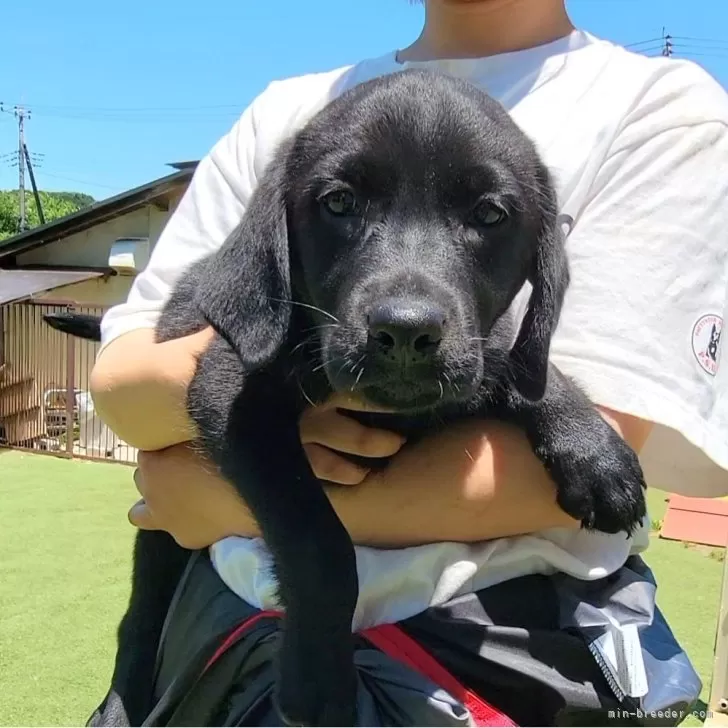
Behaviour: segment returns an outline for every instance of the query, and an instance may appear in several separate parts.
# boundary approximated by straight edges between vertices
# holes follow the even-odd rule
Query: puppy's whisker
[[[351,361],[348,355],[344,358],[344,363],[341,365],[337,371],[336,376],[338,377],[341,373],[345,366],[347,366]]]
[[[364,353],[355,363],[354,362],[350,368],[351,373],[353,374],[355,370],[361,363],[366,357],[366,353]]]
[[[312,368],[312,373],[318,372],[322,369],[328,364],[332,364],[341,360],[341,357],[338,357],[328,362],[325,361]],[[344,360],[344,366],[347,362],[347,359]]]
[[[365,367],[363,366],[362,366],[357,376],[355,381],[352,385],[351,390],[353,392],[358,384],[364,372]]]
[[[299,388],[301,392],[306,400],[312,407],[313,407],[317,406],[315,404],[311,399],[306,392],[299,379],[298,384]]]
[[[283,303],[300,306],[320,313],[326,316],[332,320],[338,325],[341,323],[338,318],[326,311],[316,306],[297,301],[268,297],[268,300]]]
[[[315,331],[326,328],[337,328],[342,325],[339,323],[324,323],[326,324],[321,324],[313,326],[303,330],[303,334],[310,331]]]
[[[300,349],[315,341],[316,337],[314,336],[304,340],[298,344],[292,349],[290,353],[293,354]]]

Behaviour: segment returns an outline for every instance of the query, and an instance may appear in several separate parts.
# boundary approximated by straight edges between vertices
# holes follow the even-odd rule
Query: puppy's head
[[[422,71],[408,71],[363,83],[334,100],[286,144],[260,186],[242,224],[245,239],[226,243],[217,263],[217,294],[200,302],[248,360],[253,349],[260,362],[280,344],[290,319],[292,299],[310,306],[318,334],[323,367],[334,390],[356,390],[372,402],[403,410],[425,409],[449,400],[467,400],[477,389],[510,373],[522,394],[535,399],[543,394],[549,345],[569,276],[556,222],[556,204],[549,176],[534,148],[499,104],[468,83]],[[529,307],[516,340],[500,318],[528,279],[533,286]],[[222,295],[219,281],[224,269],[237,271],[232,287],[246,300],[231,296],[231,287]]]

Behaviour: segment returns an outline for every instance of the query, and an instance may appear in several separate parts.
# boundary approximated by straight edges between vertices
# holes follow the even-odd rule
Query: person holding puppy
[[[728,95],[705,71],[689,61],[642,57],[573,27],[562,0],[426,0],[425,25],[409,47],[344,68],[271,83],[200,163],[189,188],[158,241],[148,266],[135,280],[128,301],[111,309],[103,319],[103,344],[91,380],[96,411],[121,438],[141,450],[135,480],[143,499],[128,514],[138,528],[166,530],[187,549],[210,549],[212,566],[227,586],[258,608],[266,607],[267,585],[254,584],[249,565],[257,562],[258,530],[240,497],[188,444],[196,435],[185,409],[185,393],[199,354],[212,338],[211,330],[157,345],[152,330],[175,281],[190,263],[220,246],[240,217],[277,144],[341,92],[364,80],[408,68],[430,68],[472,81],[500,101],[534,141],[555,178],[573,278],[552,347],[552,361],[585,389],[606,419],[641,456],[648,483],[693,497],[728,495],[728,372],[720,360],[722,323],[726,315],[728,283],[728,179],[720,171],[728,168]],[[361,592],[381,621],[410,619],[426,644],[461,639],[443,612],[475,590],[484,604],[507,603],[506,586],[550,599],[564,584],[544,586],[542,574],[562,573],[580,582],[644,577],[640,554],[647,545],[645,529],[630,539],[585,532],[556,504],[554,487],[523,434],[499,422],[468,422],[410,447],[395,433],[366,428],[345,415],[346,409],[366,409],[367,403],[336,396],[302,415],[300,435],[315,475],[333,484],[326,491],[366,563]],[[533,706],[518,698],[525,683],[507,679],[504,663],[470,670],[451,655],[449,665],[520,722],[554,723],[563,701],[594,711],[607,691],[650,704],[644,665],[614,665],[622,677],[616,691],[588,658],[598,646],[567,636],[560,616],[544,627],[552,653],[575,651],[568,662],[554,661],[550,677],[529,676]],[[341,457],[340,453],[393,458],[387,470],[372,474]],[[468,618],[489,626],[491,649],[511,626],[475,609]],[[506,566],[484,550],[496,540],[518,556]],[[637,639],[643,653],[651,652],[646,636],[623,630],[621,640]],[[466,559],[480,566],[464,577],[457,567]],[[690,680],[685,677],[686,695],[672,697],[677,703],[690,697]]]

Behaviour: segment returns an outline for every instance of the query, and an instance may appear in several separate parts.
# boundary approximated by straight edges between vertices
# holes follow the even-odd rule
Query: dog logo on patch
[[[692,338],[692,346],[694,354],[699,364],[708,374],[715,376],[718,369],[719,349],[723,320],[719,315],[708,314],[700,317],[693,327]]]

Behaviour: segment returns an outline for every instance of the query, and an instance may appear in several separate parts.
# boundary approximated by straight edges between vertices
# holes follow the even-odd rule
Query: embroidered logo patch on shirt
[[[704,371],[713,376],[717,374],[718,366],[719,350],[723,320],[720,316],[713,314],[707,314],[700,317],[694,325],[692,333],[692,346],[695,357]]]

